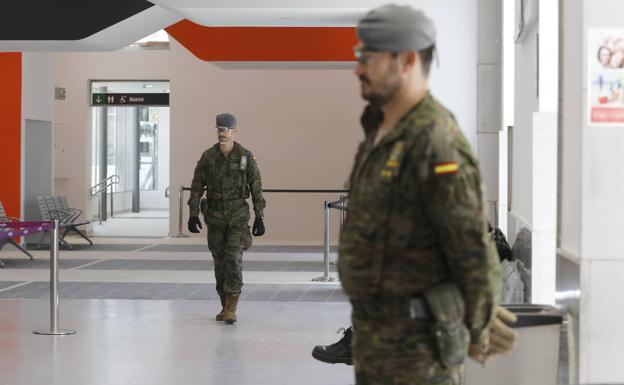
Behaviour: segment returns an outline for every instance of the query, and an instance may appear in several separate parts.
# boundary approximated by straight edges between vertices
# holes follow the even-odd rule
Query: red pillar
[[[15,217],[20,217],[21,211],[21,129],[22,121],[21,117],[22,93],[22,53],[0,53],[0,200],[3,204],[8,216]]]

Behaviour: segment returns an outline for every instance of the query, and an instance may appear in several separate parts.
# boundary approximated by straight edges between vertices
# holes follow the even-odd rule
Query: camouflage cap
[[[436,30],[433,21],[426,16],[423,12],[406,5],[402,6],[391,4],[376,8],[368,12],[359,22],[357,26],[357,35],[364,45],[364,49],[391,52],[420,51],[436,44]]]
[[[231,129],[236,127],[237,126],[236,119],[232,114],[227,113],[223,113],[216,116],[216,126],[219,127],[227,127]]]

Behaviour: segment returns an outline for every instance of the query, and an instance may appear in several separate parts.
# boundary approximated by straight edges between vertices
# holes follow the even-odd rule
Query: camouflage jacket
[[[375,147],[373,133],[360,145],[351,175],[348,213],[340,239],[338,268],[343,288],[351,299],[367,300],[377,298],[420,296],[427,289],[445,281],[453,281],[460,287],[466,304],[466,323],[470,330],[472,343],[482,343],[487,337],[486,332],[501,290],[501,271],[495,247],[488,234],[484,208],[482,185],[479,167],[467,141],[459,129],[453,115],[429,94],[419,104],[412,108]]]
[[[224,204],[225,202],[246,200],[251,195],[256,217],[262,217],[266,203],[262,194],[261,176],[255,158],[250,151],[235,142],[232,152],[226,157],[221,151],[218,143],[203,153],[195,168],[188,205],[190,209],[190,216],[197,216],[199,212],[199,203],[206,188],[206,195],[210,208],[212,203]]]

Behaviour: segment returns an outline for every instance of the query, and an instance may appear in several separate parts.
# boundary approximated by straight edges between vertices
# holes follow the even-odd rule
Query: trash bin
[[[483,366],[471,360],[466,361],[464,385],[552,385],[557,383],[559,359],[561,326],[563,321],[563,315],[555,308],[551,306],[524,304],[503,306],[518,316],[518,322],[512,326],[519,336],[515,349],[508,354],[494,357]]]

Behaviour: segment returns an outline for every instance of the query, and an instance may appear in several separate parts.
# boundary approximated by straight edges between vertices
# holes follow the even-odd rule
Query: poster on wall
[[[587,71],[588,81],[588,114],[589,124],[595,126],[624,126],[624,29],[589,29],[588,34],[588,64]]]

